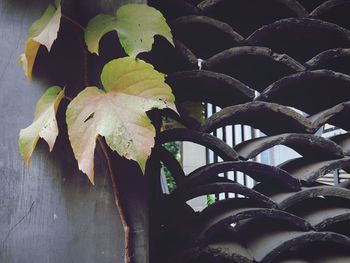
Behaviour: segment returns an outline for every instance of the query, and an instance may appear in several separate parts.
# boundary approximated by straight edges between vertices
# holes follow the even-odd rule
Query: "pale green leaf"
[[[103,14],[99,14],[89,21],[88,25],[85,30],[85,41],[90,52],[93,53],[99,54],[99,42],[102,37],[107,33],[114,30],[115,28],[115,18],[112,16]]]
[[[55,117],[59,104],[61,100],[64,96],[64,92],[61,88],[57,86],[53,86],[46,91],[37,103],[34,116],[34,119],[31,125],[24,129],[20,130],[19,141],[19,149],[22,156],[26,162],[28,168],[29,168],[31,157],[39,138],[43,139],[48,143],[50,151],[51,151],[54,145],[58,132],[57,122]]]
[[[168,117],[164,117],[162,120],[161,131],[169,130],[177,128],[185,128],[187,127],[178,121],[172,118]]]
[[[85,32],[85,41],[90,52],[98,54],[99,46],[99,42],[103,35],[111,31],[117,31],[121,44],[127,54],[132,57],[136,57],[140,52],[146,52],[151,51],[155,35],[159,35],[165,37],[173,45],[171,30],[162,14],[157,10],[149,6],[142,4],[127,4],[118,9],[115,17],[107,15],[98,15],[89,22]]]
[[[52,5],[50,4],[41,17],[32,24],[29,30],[29,37],[32,38],[36,37],[37,36],[45,29],[46,25],[50,23],[50,21],[54,15],[56,11],[56,8]]]
[[[204,123],[205,119],[204,108],[204,106],[202,102],[198,102],[189,101],[181,103],[181,107],[186,111],[186,114],[190,117],[195,119],[201,123]]]
[[[155,70],[153,66],[141,60],[134,61],[136,60],[127,57],[116,60],[113,60],[104,66],[101,76],[101,80],[105,90],[108,92],[112,91],[125,93],[125,94],[138,96],[142,93],[142,97],[153,100],[155,105],[163,105],[163,103],[169,108],[176,111],[176,108],[174,104],[174,96],[171,91],[171,89],[165,82],[165,75]],[[149,109],[145,109],[146,112]]]
[[[186,116],[186,118],[188,121],[192,119],[196,122],[203,124],[205,120],[205,116],[204,107],[203,103],[201,102],[186,101],[179,104],[177,106],[182,115]],[[164,117],[162,121],[162,125],[161,129],[164,130],[168,130],[178,128],[187,128],[183,124],[176,120],[170,117]]]
[[[134,4],[130,4],[123,6],[118,10],[116,15],[118,24],[117,27],[117,31],[122,45],[127,54],[135,58],[140,52],[146,52],[151,51],[155,35],[160,35],[166,38],[169,42],[173,44],[171,30],[162,14],[157,10],[146,5]]]
[[[61,8],[58,4],[57,8],[50,4],[44,13],[41,18],[34,22],[29,31],[29,37],[26,44],[25,53],[21,54],[19,61],[23,68],[27,77],[31,80],[33,67],[40,45],[44,45],[50,52],[53,42],[56,40],[60,25],[61,15]],[[59,0],[55,3],[59,4]]]
[[[119,59],[113,60],[106,65],[101,76],[102,82],[105,86],[105,91],[99,89],[95,87],[88,87],[78,94],[68,106],[66,116],[69,137],[74,154],[78,162],[79,169],[86,173],[92,183],[94,180],[94,155],[96,139],[99,135],[104,137],[109,147],[125,158],[135,160],[140,166],[143,171],[154,144],[155,130],[148,117],[146,112],[154,108],[170,108],[176,110],[174,103],[174,97],[169,86],[164,83],[164,75],[154,70],[152,66],[142,61],[127,57]],[[119,69],[124,69],[120,73]]]
[[[61,0],[55,0],[55,7],[58,8],[61,4]]]

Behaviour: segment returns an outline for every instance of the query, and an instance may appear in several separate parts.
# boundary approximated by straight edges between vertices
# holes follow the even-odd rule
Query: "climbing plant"
[[[37,103],[32,124],[26,128],[21,130],[19,136],[19,150],[25,161],[28,169],[33,152],[39,139],[44,139],[52,150],[59,132],[56,117],[56,112],[62,100],[66,98],[70,101],[66,110],[66,120],[70,144],[81,171],[87,175],[92,184],[94,183],[94,153],[97,141],[101,146],[107,160],[113,184],[116,184],[106,146],[126,159],[136,161],[144,172],[147,160],[155,143],[155,129],[146,113],[150,110],[168,108],[176,112],[175,100],[170,87],[165,82],[165,75],[155,70],[153,66],[138,58],[140,52],[147,52],[151,50],[155,35],[160,35],[173,44],[171,31],[162,14],[154,8],[141,4],[128,4],[121,7],[117,10],[114,16],[104,14],[100,14],[90,20],[86,28],[73,19],[62,13],[60,0],[56,0],[30,28],[29,34],[24,53],[20,55],[19,60],[28,79],[34,78],[32,74],[39,48],[43,45],[49,52],[57,39],[62,17],[84,31],[85,47],[89,52],[99,55],[99,41],[107,32],[116,31],[122,46],[128,56],[110,61],[104,65],[101,75],[102,87],[86,86],[75,98],[70,98],[65,95],[65,89],[58,86],[49,87]],[[116,202],[125,231],[125,262],[130,262],[128,223],[126,219],[117,189],[117,185],[114,186]]]

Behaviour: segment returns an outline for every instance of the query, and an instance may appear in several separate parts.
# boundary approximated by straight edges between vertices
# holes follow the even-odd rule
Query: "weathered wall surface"
[[[29,27],[42,13],[51,1],[45,0],[28,1],[22,0],[0,0],[0,118],[1,122],[0,137],[0,262],[22,263],[33,262],[85,262],[122,262],[124,241],[122,228],[115,206],[109,177],[104,166],[104,160],[98,149],[96,156],[96,184],[92,186],[85,175],[78,171],[65,133],[61,133],[52,154],[49,154],[47,144],[40,142],[33,156],[29,175],[25,168],[25,164],[19,153],[17,143],[19,130],[31,124],[35,104],[46,88],[52,85],[65,85],[68,94],[73,96],[83,85],[83,71],[81,67],[82,53],[79,44],[79,30],[63,20],[62,30],[49,55],[44,49],[40,50],[33,83],[27,80],[18,62],[18,55],[23,52]],[[64,1],[63,11],[85,23],[87,18],[99,12],[110,12],[124,1]],[[64,104],[58,109],[61,128],[64,115]],[[99,75],[98,66],[89,69],[90,73]]]

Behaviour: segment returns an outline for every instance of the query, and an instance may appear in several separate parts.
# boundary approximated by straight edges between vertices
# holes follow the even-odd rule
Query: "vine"
[[[39,139],[44,139],[52,150],[59,132],[56,117],[56,113],[62,99],[68,99],[69,103],[66,110],[66,120],[70,144],[81,171],[87,175],[91,183],[94,184],[94,153],[97,140],[105,157],[112,184],[115,201],[124,228],[125,242],[125,253],[124,262],[130,262],[133,254],[130,250],[130,226],[124,210],[112,164],[107,147],[127,159],[136,161],[143,172],[155,142],[155,129],[145,112],[155,108],[159,109],[168,108],[176,111],[175,100],[170,88],[165,82],[165,75],[153,69],[153,66],[137,58],[139,53],[151,51],[155,35],[161,35],[173,44],[171,31],[162,14],[154,8],[140,4],[128,4],[119,8],[114,16],[104,14],[100,14],[90,20],[86,28],[70,17],[61,12],[61,1],[56,0],[54,4],[49,6],[40,19],[34,22],[30,29],[24,53],[20,55],[20,62],[27,77],[31,80],[36,57],[41,46],[45,46],[49,52],[57,37],[60,29],[61,18],[65,19],[84,33],[84,40],[82,40],[82,49],[84,60],[84,82],[85,88],[73,99],[65,95],[65,90],[58,86],[49,87],[37,103],[32,124],[19,132],[19,150],[29,170],[31,157]],[[88,84],[87,52],[99,55],[99,43],[101,38],[110,31],[117,31],[121,45],[128,56],[110,61],[104,65],[101,75],[101,80],[103,87],[93,87]]]

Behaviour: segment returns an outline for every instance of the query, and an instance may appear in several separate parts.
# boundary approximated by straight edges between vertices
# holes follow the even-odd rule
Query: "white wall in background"
[[[181,152],[183,163],[183,168],[186,175],[198,168],[206,164],[206,148],[200,145],[188,142],[183,142],[182,145],[182,154]],[[202,196],[191,200],[187,202],[195,211],[200,211],[207,206],[207,198],[206,196]]]

